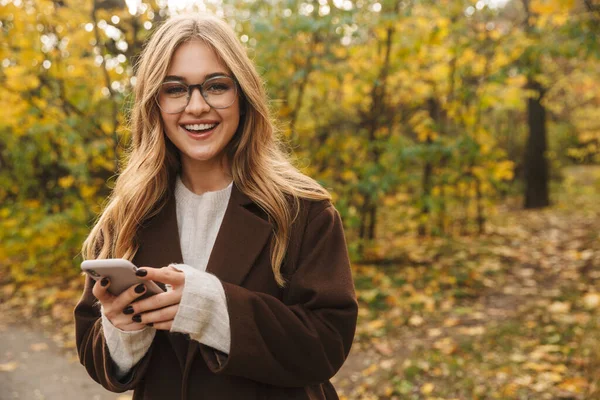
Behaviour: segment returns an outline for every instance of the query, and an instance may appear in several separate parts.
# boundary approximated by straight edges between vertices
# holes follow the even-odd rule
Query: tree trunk
[[[432,162],[428,160],[425,162],[422,181],[422,199],[423,201],[421,209],[421,216],[422,218],[418,228],[418,235],[422,237],[426,235],[427,229],[426,224],[429,219],[430,209],[431,185],[431,180],[433,168]],[[427,144],[432,144],[431,138],[427,138]]]
[[[376,235],[377,219],[377,205],[372,203],[369,212],[369,224],[368,239],[370,240],[374,240]]]
[[[541,103],[545,90],[541,84],[531,78],[528,84],[528,88],[536,91],[536,95],[528,99],[528,108],[527,106],[529,134],[526,147],[524,163],[525,187],[525,209],[548,207],[550,203],[549,199],[548,182],[549,178],[548,165],[545,154],[547,149],[546,118],[546,111],[544,107]]]
[[[426,159],[423,172],[422,187],[422,195],[423,203],[421,209],[421,221],[418,228],[418,232],[419,236],[425,236],[427,229],[426,224],[429,219],[429,215],[431,211],[430,203],[431,199],[432,182],[433,164],[431,160],[431,154],[427,153]],[[439,131],[441,125],[440,106],[436,98],[430,97],[427,102],[427,107],[430,118],[435,121],[436,129]],[[430,135],[425,142],[428,148],[434,143]]]
[[[441,185],[440,186],[440,197],[439,195],[440,201],[440,209],[438,217],[439,219],[438,225],[439,233],[443,235],[444,234],[446,233],[446,208],[445,189],[445,185],[443,184]]]
[[[478,177],[475,182],[476,188],[475,186],[476,192],[476,199],[477,217],[478,233],[481,235],[485,233],[485,223],[486,221],[484,213],[483,202],[483,197],[481,189],[481,183]]]

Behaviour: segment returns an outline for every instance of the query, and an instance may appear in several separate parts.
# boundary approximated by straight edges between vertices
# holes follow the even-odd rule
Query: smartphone
[[[146,298],[164,292],[155,282],[141,279],[134,274],[138,268],[132,263],[125,259],[98,259],[94,260],[86,260],[82,262],[81,269],[89,276],[96,281],[100,280],[105,277],[110,278],[110,283],[108,292],[116,296],[132,286],[140,283],[144,283],[147,289],[145,293],[136,300]]]

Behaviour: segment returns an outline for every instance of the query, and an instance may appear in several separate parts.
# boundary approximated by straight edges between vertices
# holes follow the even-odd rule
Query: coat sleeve
[[[148,364],[152,347],[152,345],[144,357],[137,363],[127,375],[119,380],[117,376],[117,367],[110,355],[101,323],[100,306],[92,293],[93,286],[95,281],[87,276],[84,292],[74,311],[76,338],[76,346],[80,361],[91,377],[109,391],[120,393],[135,388],[143,376]]]
[[[239,286],[223,282],[230,314],[231,346],[229,356],[225,355],[201,345],[201,354],[213,373],[234,375],[273,385],[288,387],[299,387],[326,382],[339,370],[349,353],[355,332],[358,308],[341,220],[336,209],[330,204],[309,218],[301,243],[297,266],[285,289],[283,301],[266,293],[254,292]]]

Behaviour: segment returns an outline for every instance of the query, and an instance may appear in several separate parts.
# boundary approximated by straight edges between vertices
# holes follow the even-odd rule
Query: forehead
[[[203,81],[205,76],[217,72],[221,72],[225,74],[230,74],[229,70],[220,59],[212,48],[200,40],[195,39],[183,43],[177,48],[172,57],[169,69],[166,75],[173,75],[183,77],[189,82]]]

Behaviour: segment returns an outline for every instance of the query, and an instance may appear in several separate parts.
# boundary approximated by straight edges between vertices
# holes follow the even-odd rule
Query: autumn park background
[[[0,314],[8,324],[26,323],[50,333],[69,356],[74,348],[72,310],[82,288],[79,248],[113,184],[129,138],[127,122],[137,58],[145,39],[168,15],[192,9],[222,16],[233,26],[263,75],[280,131],[301,169],[330,189],[344,221],[360,305],[359,326],[351,356],[334,381],[344,399],[600,399],[600,0],[274,0],[270,1],[0,0]],[[17,364],[0,359],[0,374],[18,373]]]

